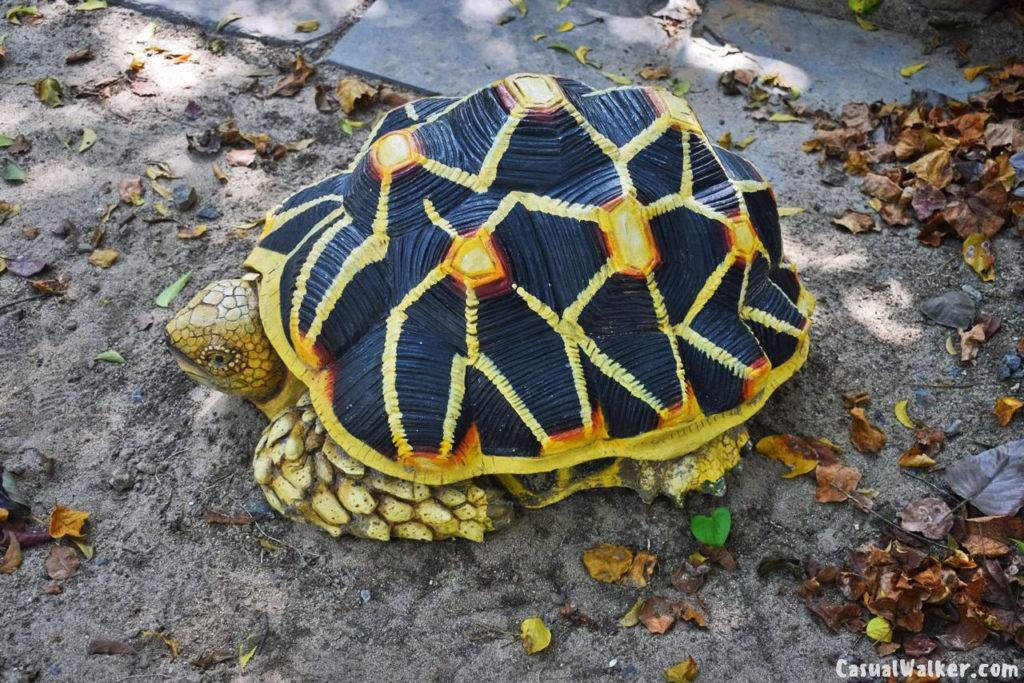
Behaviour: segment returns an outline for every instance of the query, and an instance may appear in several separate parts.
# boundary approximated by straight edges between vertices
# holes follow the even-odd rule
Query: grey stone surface
[[[224,31],[277,41],[293,41],[302,42],[321,37],[350,21],[354,13],[363,3],[359,0],[289,0],[285,3],[278,0],[111,0],[111,4],[120,5],[148,14],[159,16],[175,21],[183,21],[211,29],[224,17],[233,13],[243,17],[228,26]],[[321,21],[318,31],[310,33],[300,33],[295,30],[297,22],[315,19]]]
[[[765,73],[776,72],[803,90],[812,102],[888,99],[905,99],[913,89],[932,89],[954,96],[963,96],[983,83],[967,84],[951,55],[937,51],[926,56],[921,42],[891,31],[866,32],[854,23],[798,10],[742,0],[713,0],[707,4],[700,24],[709,29],[702,38],[684,31],[671,38],[648,12],[661,3],[578,0],[561,13],[554,10],[554,3],[530,3],[530,13],[499,26],[499,18],[517,14],[505,0],[378,0],[328,55],[328,60],[350,69],[374,75],[426,91],[450,94],[465,92],[515,71],[546,71],[581,79],[595,86],[610,85],[602,70],[635,78],[644,63],[672,64],[673,75],[702,87],[713,87],[720,72],[735,68],[753,68]],[[549,48],[551,43],[591,47],[589,58],[601,64],[601,70],[582,65],[570,55]],[[908,80],[899,75],[901,66],[926,61],[928,66]],[[578,27],[567,33],[554,32],[564,20],[574,21]],[[736,47],[718,45],[713,36],[719,36]],[[546,33],[547,37],[534,42],[537,33]]]

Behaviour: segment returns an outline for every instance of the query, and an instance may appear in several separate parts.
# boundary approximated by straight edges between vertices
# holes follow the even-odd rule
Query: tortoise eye
[[[233,363],[235,359],[235,355],[231,350],[220,348],[208,348],[204,354],[204,360],[209,367],[214,370],[221,370],[229,368]]]

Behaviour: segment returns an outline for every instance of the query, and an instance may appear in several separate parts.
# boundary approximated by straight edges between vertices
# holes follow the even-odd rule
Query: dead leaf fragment
[[[645,587],[653,573],[657,562],[657,558],[654,554],[641,550],[635,554],[631,565],[624,578],[638,587]]]
[[[910,502],[900,514],[902,528],[911,532],[919,532],[928,538],[936,540],[943,539],[953,526],[954,520],[951,510],[945,502],[937,498],[923,498]]]
[[[56,580],[65,580],[74,576],[77,572],[80,565],[80,561],[77,554],[74,549],[67,546],[54,545],[50,547],[48,555],[44,563],[45,570],[50,578]]]
[[[672,605],[666,598],[659,596],[652,596],[644,601],[639,614],[639,619],[650,633],[658,635],[665,634],[674,623],[676,619]]]
[[[978,275],[981,280],[987,282],[995,279],[995,258],[994,247],[990,239],[984,234],[979,232],[967,236],[962,245],[962,253],[964,260]]]
[[[859,469],[839,463],[831,465],[819,465],[816,470],[817,485],[816,494],[816,500],[823,503],[840,502],[845,502],[856,489],[862,475]]]
[[[137,206],[143,203],[143,197],[145,190],[140,177],[131,177],[121,180],[118,186],[119,197],[123,203]]]
[[[524,649],[527,654],[535,654],[545,649],[551,643],[551,633],[549,629],[540,617],[535,616],[526,619],[521,622],[520,629],[520,637]]]
[[[817,439],[786,434],[768,436],[760,439],[756,445],[756,451],[772,459],[777,460],[788,466],[789,470],[782,474],[782,478],[793,478],[814,471],[823,455],[827,464],[835,463],[835,451],[827,444]]]
[[[849,410],[851,416],[850,441],[859,452],[866,454],[877,454],[886,443],[886,437],[883,431],[869,420],[863,408],[856,407]]]
[[[613,583],[619,581],[630,569],[633,563],[634,554],[628,547],[610,544],[601,544],[583,551],[582,561],[591,577],[602,583]]]
[[[128,642],[105,639],[94,639],[87,645],[87,654],[92,655],[98,654],[103,655],[119,655],[136,654],[134,649]]]
[[[252,165],[256,158],[257,153],[255,149],[232,149],[227,152],[225,159],[230,166],[238,166],[247,167]]]
[[[7,547],[0,565],[0,574],[10,574],[14,572],[21,566],[23,558],[20,545],[16,535],[13,531],[2,531]]]
[[[876,229],[875,220],[871,215],[851,210],[847,210],[842,216],[833,219],[833,223],[845,228],[852,233],[857,234],[871,231]]]
[[[297,54],[290,64],[290,72],[278,80],[272,88],[266,92],[265,97],[293,97],[300,91],[306,82],[315,72],[315,67],[305,60],[302,54]]]

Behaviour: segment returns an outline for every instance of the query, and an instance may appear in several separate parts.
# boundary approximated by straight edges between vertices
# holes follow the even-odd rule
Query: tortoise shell
[[[329,433],[351,456],[387,474],[437,485],[484,474],[543,472],[609,456],[662,460],[686,454],[751,415],[806,359],[812,298],[784,259],[773,191],[749,162],[710,143],[685,100],[651,87],[625,87],[596,91],[579,82],[545,75],[519,73],[462,98],[432,97],[411,102],[384,115],[348,170],[301,190],[272,212],[247,266],[261,273],[260,311],[267,334],[293,374],[309,387],[315,408]]]

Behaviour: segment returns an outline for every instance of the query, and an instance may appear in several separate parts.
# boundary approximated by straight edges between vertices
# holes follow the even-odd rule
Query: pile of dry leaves
[[[863,177],[861,190],[870,197],[868,203],[888,226],[903,227],[920,222],[918,238],[923,245],[938,246],[946,236],[962,238],[964,258],[983,280],[994,278],[995,254],[990,239],[1005,227],[1014,227],[1024,235],[1024,135],[1019,118],[1024,114],[1024,63],[1016,62],[996,70],[986,65],[965,69],[965,77],[972,80],[982,73],[991,87],[962,103],[929,91],[910,104],[888,103],[847,103],[838,119],[818,111],[814,118],[815,136],[804,143],[804,151],[821,153],[823,162],[838,160],[847,174]],[[834,222],[856,233],[876,229],[874,216],[849,210]]]

